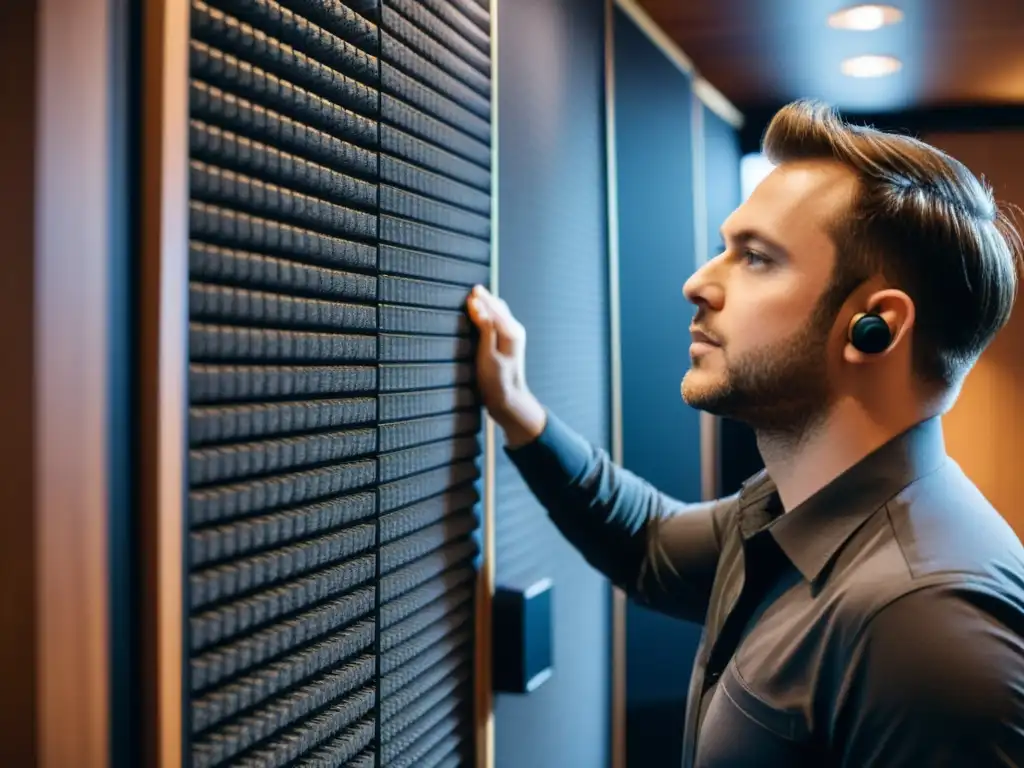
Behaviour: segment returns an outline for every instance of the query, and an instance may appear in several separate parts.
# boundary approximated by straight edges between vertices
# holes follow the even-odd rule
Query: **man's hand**
[[[526,333],[524,327],[512,315],[506,302],[494,296],[481,285],[472,290],[467,303],[470,318],[481,333],[476,363],[478,386],[489,414],[505,433],[508,446],[514,448],[532,442],[543,430],[546,423],[545,409],[527,388],[525,368]]]

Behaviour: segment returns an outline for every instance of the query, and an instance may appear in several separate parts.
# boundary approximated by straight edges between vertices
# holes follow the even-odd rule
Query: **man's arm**
[[[637,600],[653,608],[694,622],[703,623],[718,560],[720,519],[731,505],[731,499],[707,503],[685,504],[662,493],[632,473],[614,464],[605,451],[597,449],[549,413],[540,436],[525,445],[505,449],[528,485],[565,537],[583,554],[587,561]]]
[[[685,505],[660,493],[635,476],[612,463],[606,453],[596,449],[546,411],[527,386],[525,369],[526,331],[512,315],[506,303],[478,285],[467,299],[468,314],[480,333],[476,362],[477,384],[488,412],[505,434],[508,453],[530,487],[569,541],[597,568],[632,595],[659,610],[698,622],[704,620],[719,553],[718,520],[731,506],[730,502]]]
[[[1019,634],[1020,615],[1015,610],[1012,630],[989,609],[998,599],[941,586],[921,589],[889,604],[867,625],[855,649],[833,718],[831,740],[843,768],[988,768],[1024,765],[1024,651]]]

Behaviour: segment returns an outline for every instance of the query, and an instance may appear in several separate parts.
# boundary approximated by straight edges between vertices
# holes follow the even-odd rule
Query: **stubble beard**
[[[727,346],[717,349],[694,361],[694,367],[683,377],[680,394],[688,405],[715,415],[734,419],[745,423],[758,433],[786,440],[799,440],[824,419],[833,405],[833,397],[827,374],[827,348],[830,323],[817,312],[814,321],[789,339],[731,358]]]

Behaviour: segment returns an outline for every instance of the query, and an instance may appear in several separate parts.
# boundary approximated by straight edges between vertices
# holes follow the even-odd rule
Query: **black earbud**
[[[885,320],[876,313],[862,313],[855,316],[850,327],[849,340],[856,349],[866,354],[877,354],[886,350],[892,342],[892,332]]]

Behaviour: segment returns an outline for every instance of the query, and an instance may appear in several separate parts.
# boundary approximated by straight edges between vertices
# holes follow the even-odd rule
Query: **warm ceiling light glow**
[[[864,78],[873,77],[879,77],[892,74],[900,70],[902,66],[901,60],[891,56],[873,55],[864,55],[847,59],[842,62],[841,71],[847,76]]]
[[[869,31],[878,29],[886,25],[898,23],[903,17],[902,11],[892,6],[884,5],[867,4],[865,5],[858,5],[835,12],[829,18],[829,24],[834,28],[861,31]]]

